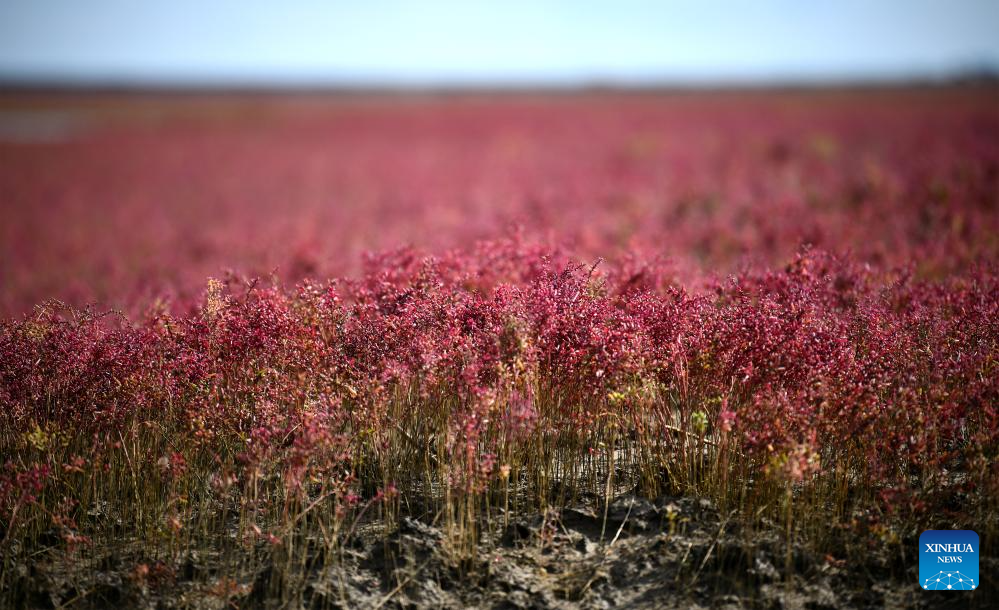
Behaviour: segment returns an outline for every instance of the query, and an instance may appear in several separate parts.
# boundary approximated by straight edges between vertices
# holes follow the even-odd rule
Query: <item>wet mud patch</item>
[[[335,556],[297,570],[288,570],[278,559],[246,569],[223,569],[221,557],[194,553],[172,566],[143,555],[142,545],[121,546],[88,566],[57,562],[24,566],[17,580],[24,608],[84,607],[191,608],[398,608],[568,609],[573,608],[795,608],[806,609],[936,607],[989,607],[995,596],[995,585],[986,579],[974,594],[946,595],[923,592],[915,584],[916,566],[892,565],[891,558],[872,554],[868,562],[848,562],[812,552],[801,541],[788,542],[777,525],[751,528],[703,499],[666,497],[653,501],[625,495],[606,506],[575,506],[514,519],[482,536],[475,558],[456,562],[445,531],[426,521],[403,516],[397,529],[387,534],[376,523],[360,528]],[[983,556],[981,574],[996,573],[999,562]]]

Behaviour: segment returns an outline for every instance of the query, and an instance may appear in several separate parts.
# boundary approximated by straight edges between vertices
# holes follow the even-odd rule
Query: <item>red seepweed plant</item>
[[[435,515],[446,531],[445,547],[460,562],[476,553],[484,534],[515,515],[590,499],[604,506],[620,490],[633,488],[650,497],[663,493],[705,495],[748,519],[778,518],[822,549],[910,537],[941,522],[987,528],[994,524],[999,485],[993,466],[999,447],[997,355],[999,351],[999,273],[987,263],[937,281],[859,264],[850,258],[804,248],[784,269],[749,268],[705,291],[688,292],[671,281],[667,267],[631,259],[621,264],[574,264],[568,255],[505,239],[436,259],[405,250],[371,258],[359,278],[289,287],[210,280],[201,306],[185,316],[155,311],[138,321],[49,303],[24,318],[0,321],[0,519],[4,560],[1,588],[10,602],[18,595],[16,564],[42,550],[86,560],[100,545],[134,543],[156,550],[160,579],[137,572],[143,586],[153,586],[190,553],[212,551],[232,571],[271,561],[270,592],[292,596],[315,567],[338,561],[356,528],[375,521],[392,530],[403,512]]]

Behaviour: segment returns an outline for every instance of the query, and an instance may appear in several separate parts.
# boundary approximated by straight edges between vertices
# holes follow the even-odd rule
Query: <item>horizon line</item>
[[[632,77],[612,76],[550,78],[537,77],[447,78],[366,78],[335,76],[296,77],[250,76],[101,76],[21,74],[0,72],[0,92],[32,90],[67,91],[156,91],[309,92],[450,92],[587,91],[734,90],[938,87],[999,83],[999,64],[936,73],[916,71],[910,73],[816,74],[757,76],[712,76],[698,77],[669,75]]]

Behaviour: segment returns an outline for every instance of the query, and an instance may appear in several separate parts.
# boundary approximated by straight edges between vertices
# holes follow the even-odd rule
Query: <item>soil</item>
[[[64,562],[24,566],[17,581],[25,607],[248,608],[492,608],[496,609],[641,608],[867,608],[994,607],[999,560],[982,556],[980,570],[984,584],[975,592],[928,592],[918,589],[914,552],[911,564],[873,552],[862,564],[814,554],[798,541],[788,544],[777,525],[750,530],[703,499],[663,497],[655,501],[624,495],[613,502],[605,512],[578,506],[509,522],[499,536],[481,543],[476,560],[460,565],[449,559],[444,532],[429,523],[404,516],[398,529],[385,537],[375,525],[359,529],[334,565],[309,571],[308,581],[291,588],[299,592],[282,602],[273,593],[282,586],[282,571],[274,565],[229,580],[216,576],[219,558],[192,554],[177,568],[150,562],[139,576],[134,569],[142,555],[141,547],[110,551],[105,560],[84,569]]]

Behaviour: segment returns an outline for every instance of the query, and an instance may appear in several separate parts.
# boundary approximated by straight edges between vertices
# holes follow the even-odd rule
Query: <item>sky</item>
[[[957,71],[999,67],[999,0],[689,0],[560,0],[461,1],[365,0],[342,1],[262,0],[0,0],[0,80],[217,84],[301,84],[414,85],[526,83],[570,84],[669,82],[815,81],[947,76]]]

